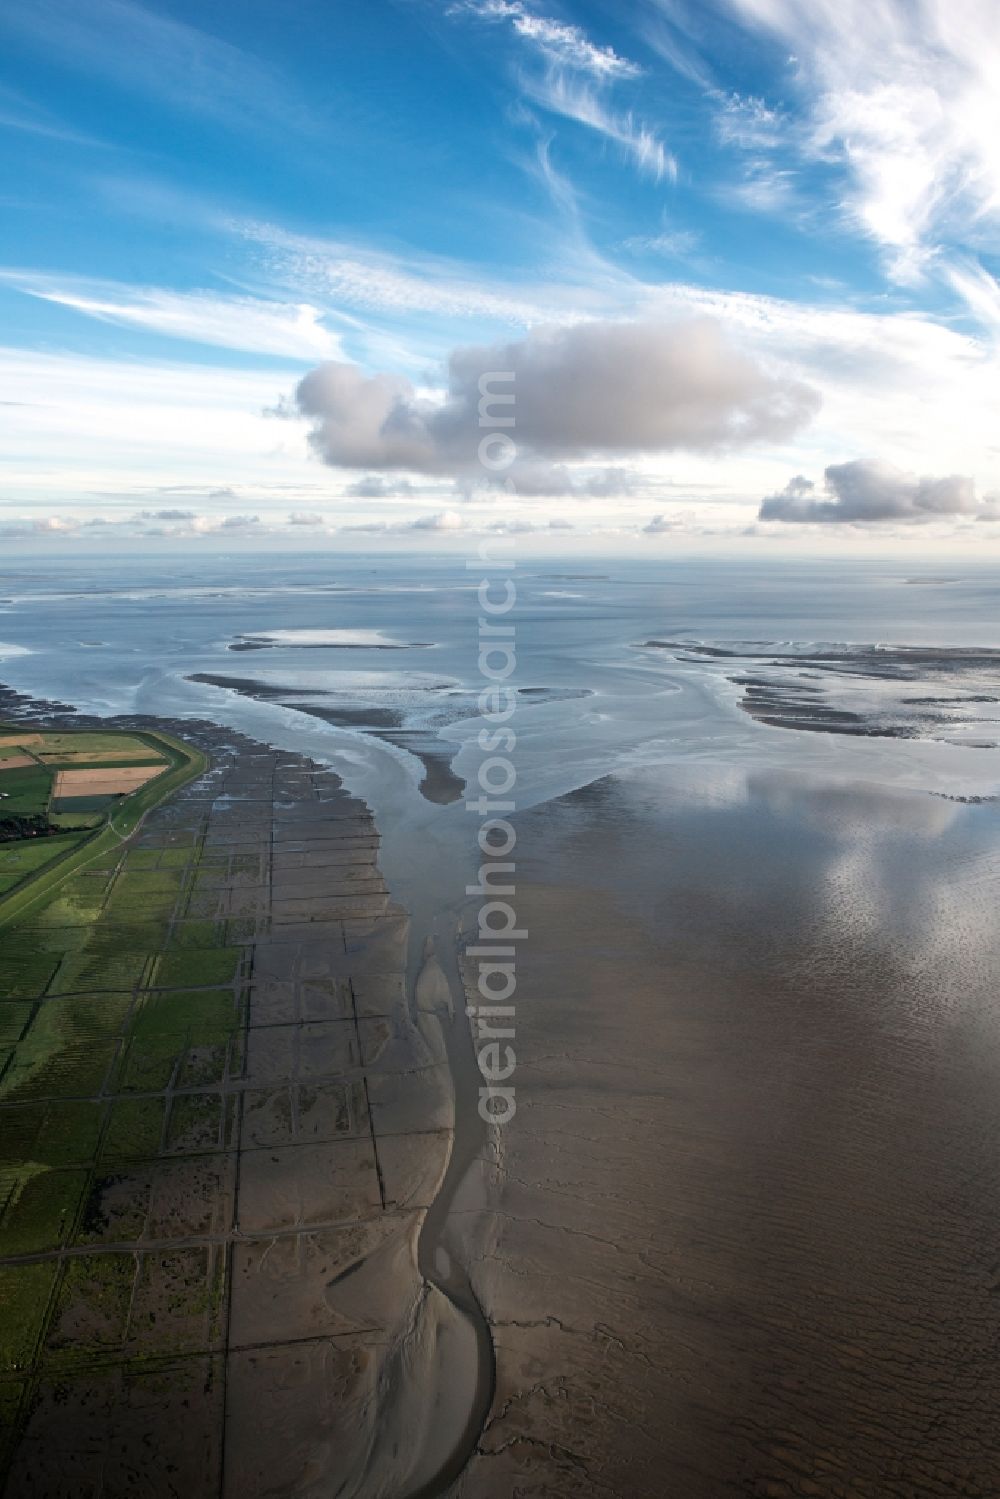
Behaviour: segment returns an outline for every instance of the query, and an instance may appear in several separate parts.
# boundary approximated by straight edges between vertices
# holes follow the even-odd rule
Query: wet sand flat
[[[434,1394],[429,1376],[457,1336],[416,1269],[417,1234],[446,1167],[453,1130],[452,1096],[437,1019],[429,1009],[411,1013],[405,989],[408,917],[391,903],[377,864],[379,837],[370,813],[327,769],[205,724],[175,726],[211,753],[212,769],[150,815],[134,838],[77,875],[7,938],[1,970],[6,1052],[0,1083],[0,1304],[4,1326],[0,1379],[4,1499],[108,1499],[125,1493],[203,1499],[272,1493],[310,1495],[401,1490],[422,1460],[421,1408]],[[376,1440],[378,1422],[394,1419],[395,1361],[422,1338],[428,1347],[393,1454]]]
[[[1000,1017],[995,1006],[1000,949],[994,910],[1000,882],[1000,821],[996,808],[805,776],[660,770],[604,781],[520,819],[518,916],[531,932],[519,962],[517,1117],[501,1134],[473,1279],[494,1330],[497,1394],[476,1454],[453,1492],[465,1499],[505,1495],[758,1496],[993,1496],[1000,1470],[1000,1197]]]

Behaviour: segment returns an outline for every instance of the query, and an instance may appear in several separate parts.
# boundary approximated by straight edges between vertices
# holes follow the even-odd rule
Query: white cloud
[[[667,258],[684,258],[693,253],[698,247],[700,236],[695,230],[665,230],[657,234],[632,236],[622,241],[622,248],[637,253],[653,254]]]
[[[472,15],[483,21],[509,21],[516,35],[526,42],[544,65],[537,74],[518,75],[522,94],[544,110],[574,121],[616,145],[643,172],[657,180],[677,177],[677,164],[653,129],[635,120],[631,113],[613,110],[602,96],[611,84],[640,75],[642,68],[608,48],[593,43],[579,27],[531,12],[520,0],[460,0],[449,8],[448,15]]]
[[[536,493],[540,485],[538,462],[668,450],[721,451],[761,441],[786,439],[806,423],[820,404],[814,391],[800,382],[766,370],[729,344],[718,322],[706,318],[676,322],[584,323],[563,329],[537,330],[507,346],[459,348],[450,356],[448,398],[438,405],[419,398],[408,381],[384,373],[368,377],[355,366],[339,363],[322,364],[300,382],[295,395],[300,412],[314,423],[310,441],[324,461],[335,467],[411,471],[465,478],[482,473],[479,418],[480,378],[490,371],[511,371],[516,396],[517,450],[534,465],[529,475]],[[492,390],[509,390],[494,378]],[[518,471],[512,466],[510,476],[517,485]],[[551,482],[565,482],[557,472]]]
[[[725,328],[728,343],[767,375],[820,390],[824,403],[806,429],[735,452],[672,450],[669,461],[635,451],[586,459],[568,454],[522,455],[520,513],[533,520],[539,511],[578,520],[585,503],[588,526],[634,525],[637,536],[654,512],[666,512],[675,494],[690,496],[691,511],[675,535],[703,534],[705,506],[735,534],[755,516],[761,495],[780,491],[789,473],[816,475],[851,451],[874,453],[905,471],[972,475],[980,494],[1000,491],[1000,441],[997,437],[995,391],[1000,385],[1000,347],[952,324],[913,312],[866,311],[847,305],[813,304],[674,283],[646,286],[623,273],[600,293],[644,322],[660,325],[705,316]],[[308,534],[286,524],[289,511],[323,512],[328,528],[366,519],[376,503],[388,519],[454,505],[469,518],[481,499],[488,517],[497,515],[496,497],[478,489],[475,463],[462,478],[450,471],[422,482],[372,467],[336,480],[310,457],[307,420],[268,421],[261,411],[277,402],[284,379],[268,368],[209,368],[186,362],[113,360],[0,348],[0,482],[10,498],[0,509],[10,523],[49,514],[86,520],[94,514],[178,506],[218,519],[228,513],[256,513],[289,543]],[[925,543],[942,528],[992,534],[957,517],[900,531]],[[403,385],[420,411],[439,411],[448,393]],[[822,545],[864,546],[862,529],[826,527]],[[764,522],[765,536],[797,536],[795,528]],[[145,520],[144,526],[177,527],[185,522]],[[885,522],[866,534],[884,538],[891,528]]]
[[[43,536],[50,535],[63,536],[75,534],[79,529],[81,522],[73,517],[52,516],[42,517],[21,517],[0,523],[0,537],[13,539],[34,536]]]
[[[223,532],[246,531],[259,527],[261,523],[259,515],[230,515],[216,521],[206,517],[200,527],[206,531],[218,530]]]
[[[602,80],[637,76],[641,71],[637,64],[619,55],[611,47],[594,44],[579,27],[533,13],[519,0],[460,0],[449,8],[449,15],[468,14],[485,21],[509,21],[516,35],[536,47],[548,61],[586,73]]]
[[[102,542],[123,541],[154,537],[182,540],[218,539],[269,534],[271,530],[256,514],[206,514],[180,509],[143,510],[126,516],[93,515],[85,517],[50,515],[39,517],[19,517],[0,523],[0,537],[11,539],[30,539],[49,538],[55,541],[68,538],[80,543],[90,536],[99,536]]]
[[[787,133],[787,126],[781,115],[761,98],[730,93],[723,98],[715,120],[715,128],[723,143],[754,151],[771,150],[783,144]]]
[[[646,534],[657,535],[672,532],[678,529],[678,523],[675,519],[671,519],[662,513],[658,513],[642,528]]]
[[[885,462],[860,459],[826,467],[822,490],[804,476],[793,477],[781,492],[764,498],[759,511],[760,520],[821,524],[922,523],[952,517],[983,515],[993,519],[993,505],[980,506],[971,477],[959,475],[936,477],[913,475]]]
[[[635,487],[636,475],[632,469],[620,466],[614,466],[595,469],[582,466],[569,467],[565,464],[522,460],[515,465],[512,471],[513,489],[520,498],[558,498],[591,499],[612,498],[627,494]]]
[[[778,167],[766,160],[757,158],[745,163],[740,181],[726,184],[718,190],[718,196],[728,204],[737,204],[752,212],[772,214],[789,211],[795,202],[796,173],[788,168]]]
[[[262,251],[264,271],[279,280],[312,289],[338,304],[386,314],[429,313],[440,317],[477,318],[524,326],[554,318],[579,291],[561,286],[525,289],[469,275],[467,268],[441,257],[413,256],[403,259],[368,247],[293,234],[269,223],[242,221],[231,226]]]
[[[411,528],[417,530],[440,531],[453,531],[463,529],[466,524],[461,515],[452,510],[421,517],[410,523]]]
[[[952,326],[916,312],[870,312],[844,304],[829,306],[675,283],[650,290],[647,307],[649,317],[701,313],[718,319],[734,342],[765,363],[779,357],[784,367],[822,391],[823,406],[800,443],[800,466],[809,461],[813,467],[840,460],[846,441],[853,441],[903,467],[918,464],[927,471],[975,471],[979,484],[992,488],[1000,482],[994,394],[1000,380],[1000,353],[992,346]]]
[[[450,510],[418,517],[414,519],[393,521],[371,521],[344,525],[341,529],[347,532],[363,532],[397,534],[409,532],[455,532],[470,529],[470,523],[457,512]]]
[[[587,127],[617,146],[642,172],[658,181],[664,178],[676,179],[678,168],[676,160],[652,129],[635,120],[633,114],[615,112],[603,101],[592,87],[577,80],[563,70],[551,70],[541,79],[522,79],[524,94],[542,108]]]
[[[262,411],[279,396],[281,378],[273,370],[216,368],[194,364],[103,359],[0,347],[0,387],[18,399],[19,405],[0,408],[0,477],[8,493],[20,503],[31,496],[60,511],[69,501],[77,510],[91,493],[109,491],[146,499],[181,487],[206,499],[211,489],[238,487],[255,505],[258,486],[299,484],[304,491],[315,486],[316,473],[309,463],[305,433],[294,425],[274,423]]]
[[[892,275],[903,282],[913,281],[927,268],[943,239],[986,231],[1000,213],[1000,32],[994,0],[780,0],[727,0],[730,8],[742,21],[776,38],[792,55],[809,117],[803,144],[811,156],[841,163],[849,178],[848,205],[857,223],[885,250]]]
[[[344,492],[346,496],[354,498],[381,499],[413,493],[414,487],[406,478],[395,476],[391,479],[380,474],[367,474],[348,485]]]
[[[967,304],[980,323],[990,329],[995,337],[1000,336],[1000,283],[979,265],[971,262],[959,262],[948,267],[947,276],[952,285]]]
[[[134,327],[166,337],[227,348],[303,360],[343,357],[340,338],[321,323],[321,312],[309,304],[290,305],[247,297],[222,297],[209,292],[182,293],[162,289],[7,269],[0,271],[0,280],[31,296],[119,326]]]

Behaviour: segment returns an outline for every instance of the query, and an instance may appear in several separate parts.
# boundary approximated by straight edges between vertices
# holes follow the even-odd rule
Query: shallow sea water
[[[472,1280],[493,1329],[498,1382],[494,1413],[456,1495],[624,1493],[633,1496],[994,1494],[1000,1463],[997,1179],[1000,1174],[1000,955],[995,918],[1000,866],[1000,749],[990,747],[992,707],[980,703],[975,736],[873,737],[787,730],[751,718],[725,658],[645,646],[651,639],[718,645],[769,658],[768,682],[784,685],[784,658],[825,645],[1000,648],[1000,570],[844,563],[524,563],[516,566],[518,685],[517,733],[518,913],[531,932],[518,964],[518,1113],[482,1169],[489,1207],[450,1247],[471,1257]],[[421,932],[457,918],[478,859],[475,817],[421,794],[425,762],[378,730],[390,721],[445,758],[454,777],[476,780],[477,573],[458,561],[200,558],[152,563],[18,562],[0,575],[0,681],[92,711],[206,717],[330,763],[376,813],[386,877]],[[848,681],[851,711],[886,702],[883,682]],[[911,698],[960,691],[935,672],[905,681]],[[1000,669],[977,665],[976,696],[1000,695]],[[220,676],[255,684],[255,697],[216,684]],[[232,651],[246,637],[271,639],[265,649]],[[428,642],[384,649],[365,642]]]

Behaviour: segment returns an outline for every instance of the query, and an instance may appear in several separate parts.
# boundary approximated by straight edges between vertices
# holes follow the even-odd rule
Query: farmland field
[[[0,818],[11,816],[32,816],[43,815],[47,809],[53,780],[53,773],[46,767],[35,765],[30,767],[0,768],[0,793],[4,793],[0,805]]]
[[[94,759],[117,758],[126,753],[138,759],[149,759],[158,753],[147,743],[138,737],[113,731],[99,732],[84,730],[30,732],[20,736],[15,729],[7,729],[0,738],[0,747],[23,746],[48,756],[73,755],[86,752]]]
[[[92,769],[77,767],[57,770],[53,794],[57,799],[99,796],[115,796],[128,794],[156,776],[166,767],[162,759],[146,766],[126,766],[116,765]]]
[[[6,756],[0,763],[0,852],[7,856],[0,865],[0,926],[69,873],[84,859],[95,857],[133,831],[145,813],[204,764],[204,757],[168,735],[114,731],[18,729],[11,724],[0,735],[0,748]],[[18,849],[31,850],[24,858],[17,858]]]
[[[24,878],[78,845],[81,835],[68,832],[65,834],[36,839],[27,839],[0,845],[0,895]]]

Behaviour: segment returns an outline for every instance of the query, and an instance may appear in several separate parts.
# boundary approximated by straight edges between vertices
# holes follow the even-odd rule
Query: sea
[[[90,556],[20,557],[0,564],[0,682],[92,714],[206,718],[335,766],[351,791],[367,799],[382,827],[386,872],[404,902],[439,898],[428,888],[426,863],[466,869],[476,860],[475,828],[465,806],[481,763],[479,697],[491,684],[481,670],[480,580],[511,578],[515,600],[507,613],[516,664],[504,684],[516,688],[513,802],[519,813],[621,772],[691,761],[724,780],[787,767],[814,776],[880,781],[966,800],[992,797],[1000,787],[1000,565],[812,559],[538,560],[518,557],[512,543],[510,565],[485,569],[477,557],[169,554],[96,559]]]
[[[655,1497],[667,1490],[702,1499],[733,1493],[996,1493],[999,1303],[997,1296],[1000,974],[1000,565],[831,560],[516,560],[486,571],[478,558],[202,555],[107,560],[44,557],[0,564],[0,683],[93,714],[206,719],[331,766],[374,811],[389,890],[410,914],[411,978],[431,947],[453,966],[481,859],[479,790],[488,758],[509,760],[516,913],[527,935],[517,954],[515,1117],[487,1139],[475,1105],[480,1078],[459,997],[446,1031],[455,1102],[452,1156],[420,1241],[440,1286],[458,1263],[492,1331],[490,1422],[470,1429],[462,1494],[599,1492]],[[482,657],[488,641],[511,645],[509,739],[495,752],[479,741],[506,653]],[[513,600],[502,616],[483,615],[479,584],[488,577],[488,600]]]

